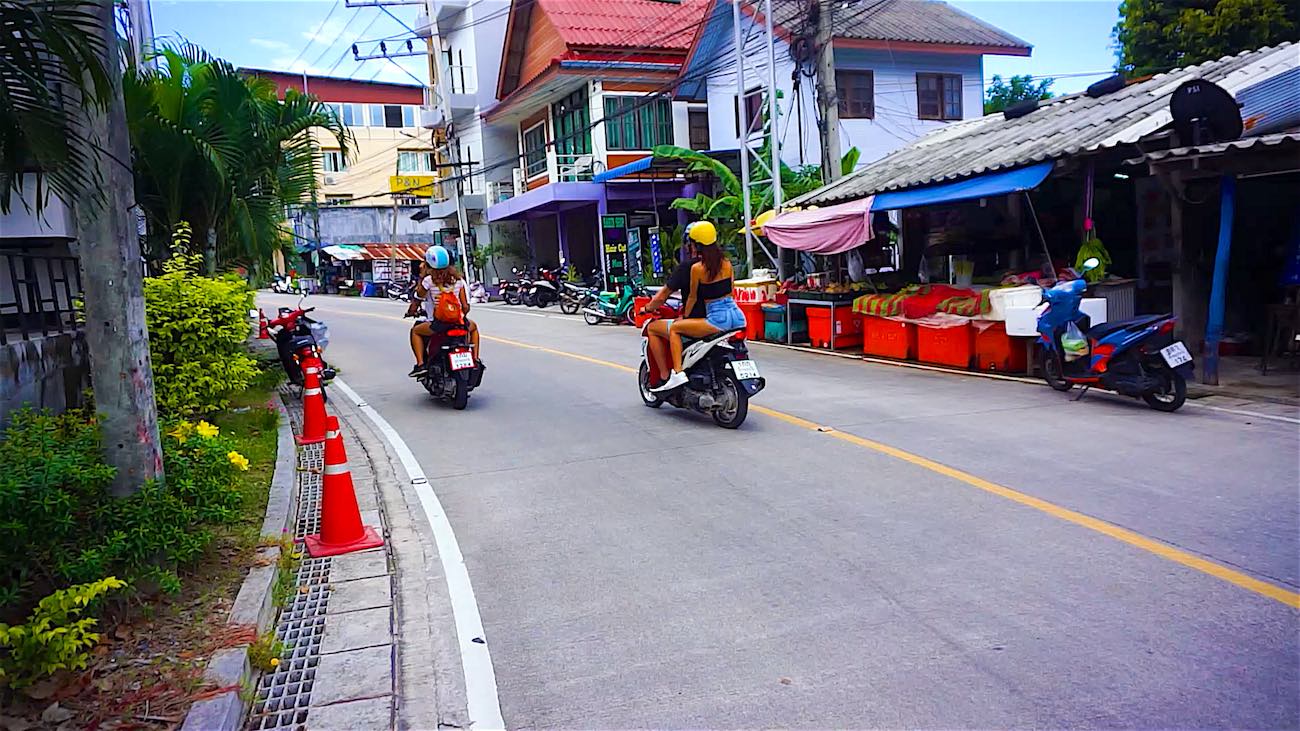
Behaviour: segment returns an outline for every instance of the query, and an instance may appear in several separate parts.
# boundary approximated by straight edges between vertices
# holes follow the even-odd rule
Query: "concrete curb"
[[[215,696],[194,703],[186,715],[181,731],[236,731],[242,727],[251,703],[242,690],[252,684],[253,672],[247,657],[248,643],[218,650],[210,659],[203,680],[225,690]],[[277,459],[269,491],[267,507],[261,534],[263,538],[278,541],[288,532],[296,518],[295,474],[296,450],[288,412],[281,401],[275,400],[280,417],[277,430]],[[226,623],[232,629],[253,627],[259,637],[272,626],[277,612],[272,602],[272,589],[277,575],[280,546],[261,546],[257,551],[257,561],[241,585]]]

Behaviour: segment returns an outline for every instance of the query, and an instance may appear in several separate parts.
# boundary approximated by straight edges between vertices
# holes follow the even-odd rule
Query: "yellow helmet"
[[[708,221],[697,221],[688,225],[686,231],[688,237],[699,244],[707,246],[716,243],[717,239],[717,230],[714,224]]]

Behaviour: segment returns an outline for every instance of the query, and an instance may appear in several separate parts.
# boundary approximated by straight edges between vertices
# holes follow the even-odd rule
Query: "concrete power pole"
[[[144,305],[141,255],[135,219],[131,211],[134,204],[133,175],[127,163],[131,158],[121,85],[118,43],[112,0],[97,1],[98,34],[106,52],[103,60],[110,82],[110,100],[104,109],[87,106],[87,128],[81,139],[98,143],[86,145],[85,153],[103,182],[96,190],[86,190],[76,204],[79,238],[79,259],[83,274],[86,328],[85,335],[91,363],[95,404],[101,428],[106,461],[118,470],[111,491],[116,496],[127,496],[139,490],[147,480],[163,478],[163,469]]]
[[[840,143],[838,105],[835,78],[833,43],[833,25],[832,12],[834,3],[823,0],[810,0],[809,12],[815,28],[814,44],[818,55],[816,71],[816,99],[822,121],[820,132],[823,182],[829,183],[842,177],[841,162],[842,156]]]

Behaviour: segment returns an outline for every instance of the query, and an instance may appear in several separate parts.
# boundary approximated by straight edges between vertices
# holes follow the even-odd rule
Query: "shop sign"
[[[663,273],[663,267],[662,254],[660,246],[660,229],[656,227],[649,228],[649,244],[653,274],[657,277],[661,277]]]
[[[632,228],[627,231],[628,242],[626,259],[630,270],[629,274],[635,284],[640,284],[642,277],[640,228]]]
[[[398,175],[389,177],[390,192],[415,197],[432,197],[434,188],[438,178],[433,175]]]
[[[627,220],[624,214],[601,216],[603,252],[607,282],[611,288],[620,286],[627,281],[628,275],[627,261],[628,255],[628,239]]]

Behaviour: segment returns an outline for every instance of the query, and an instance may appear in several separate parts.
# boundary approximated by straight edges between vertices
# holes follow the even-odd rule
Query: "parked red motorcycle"
[[[290,382],[301,387],[304,382],[301,364],[304,359],[311,356],[319,357],[324,365],[322,372],[322,385],[337,374],[324,360],[323,353],[329,342],[329,330],[326,324],[307,316],[316,308],[302,308],[301,298],[296,308],[280,307],[277,317],[268,321],[267,328],[276,344],[280,360]]]

